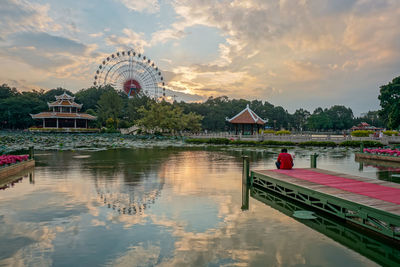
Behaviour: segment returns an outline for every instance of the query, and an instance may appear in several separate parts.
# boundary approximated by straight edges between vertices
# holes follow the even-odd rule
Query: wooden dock
[[[0,168],[0,182],[2,179],[6,179],[8,177],[16,175],[20,172],[26,169],[33,168],[35,165],[35,160],[33,159],[29,159],[29,160],[18,163],[8,166]]]
[[[245,166],[243,172],[244,178],[246,175],[250,185],[272,191],[285,196],[296,200],[314,208],[318,209],[379,233],[396,240],[400,240],[400,184],[392,183],[375,179],[364,178],[315,168],[284,170],[267,170],[247,171],[249,166]]]

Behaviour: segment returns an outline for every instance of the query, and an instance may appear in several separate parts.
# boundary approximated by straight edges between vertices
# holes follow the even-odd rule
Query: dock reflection
[[[293,212],[301,210],[310,210],[310,208],[302,204],[270,191],[256,187],[243,184],[242,189],[242,210],[247,210],[249,207],[249,196],[273,208],[311,228],[341,244],[384,266],[400,266],[400,244],[395,241],[391,241],[365,230],[352,225],[333,217],[315,210],[315,219],[300,219],[293,216]]]
[[[372,167],[376,169],[377,170],[376,174],[378,179],[395,183],[400,183],[400,163],[398,162],[384,161],[365,159],[356,159],[355,161],[359,163],[359,171],[363,171],[365,167]]]
[[[31,184],[35,184],[35,178],[34,171],[34,167],[32,167],[24,170],[15,175],[10,176],[2,179],[0,181],[0,190],[5,190],[11,188],[12,188],[17,184],[23,181],[23,179],[30,177],[29,178],[29,183]]]

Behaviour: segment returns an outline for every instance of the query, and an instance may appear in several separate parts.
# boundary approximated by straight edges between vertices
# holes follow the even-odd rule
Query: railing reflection
[[[380,237],[361,229],[361,230],[335,218],[317,211],[314,214],[316,219],[300,219],[293,216],[293,212],[300,210],[309,210],[310,208],[303,205],[302,204],[269,191],[255,187],[248,186],[243,182],[242,193],[242,209],[249,209],[249,195],[253,198],[289,216],[313,229],[338,242],[359,253],[381,265],[386,266],[400,266],[400,244],[395,241],[390,241]]]

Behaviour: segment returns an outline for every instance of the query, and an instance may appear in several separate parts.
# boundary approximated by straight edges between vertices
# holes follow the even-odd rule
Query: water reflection
[[[338,242],[384,266],[400,266],[400,251],[398,243],[388,241],[367,231],[345,223],[346,222],[333,217],[320,211],[314,210],[315,219],[300,219],[293,216],[294,212],[302,210],[310,210],[311,208],[302,204],[268,190],[256,187],[248,187],[244,184],[243,189],[250,192],[251,197],[273,208],[313,229]],[[249,203],[248,195],[246,193],[243,203]]]
[[[34,174],[34,167],[26,169],[25,169],[18,173],[18,174],[6,177],[3,177],[0,181],[0,190],[5,190],[11,188],[12,188],[22,181],[24,179],[29,177],[29,181],[32,185],[33,184],[35,183]]]
[[[153,266],[256,265],[286,266],[293,265],[337,266],[345,264],[353,266],[374,266],[373,262],[336,242],[323,238],[320,233],[262,203],[242,203],[241,194],[249,196],[249,191],[241,191],[241,175],[242,155],[249,155],[254,168],[271,168],[280,148],[214,148],[196,147],[190,148],[115,149],[96,152],[70,151],[37,153],[37,165],[31,185],[26,178],[11,190],[0,191],[0,250],[0,265],[63,266],[100,266],[104,265],[123,266]],[[356,164],[348,159],[354,155],[344,149],[308,150],[294,149],[297,166],[309,166],[309,153],[318,152],[321,156],[321,162],[327,166],[346,166],[350,170],[358,172]]]
[[[359,168],[362,172],[366,166],[375,169],[376,171],[377,179],[396,183],[400,183],[400,163],[398,162],[384,161],[365,159],[355,159],[357,160],[355,161],[359,163]]]

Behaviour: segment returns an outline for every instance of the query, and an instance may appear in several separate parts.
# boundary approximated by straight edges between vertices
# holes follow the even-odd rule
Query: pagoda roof
[[[55,118],[70,119],[79,119],[96,120],[97,118],[98,117],[94,116],[84,113],[70,113],[52,112],[40,112],[42,113],[34,114],[30,114],[33,119]]]
[[[75,97],[68,95],[65,91],[62,95],[56,96],[54,97],[58,100],[63,99],[68,100],[72,100],[72,102],[75,98]]]
[[[78,104],[73,101],[74,100],[63,99],[59,99],[55,101],[47,104],[49,105],[47,106],[52,107],[58,106],[67,107],[76,107],[80,109],[83,105],[84,104]]]
[[[246,108],[230,119],[227,118],[227,121],[234,124],[258,124],[263,125],[268,121],[259,117],[255,112],[250,109],[249,105],[247,105]]]
[[[49,107],[61,106],[64,107],[75,107],[80,109],[82,106],[82,104],[78,104],[74,102],[75,97],[68,95],[65,91],[64,93],[58,96],[55,96],[56,100],[56,101],[49,103],[48,104]]]

